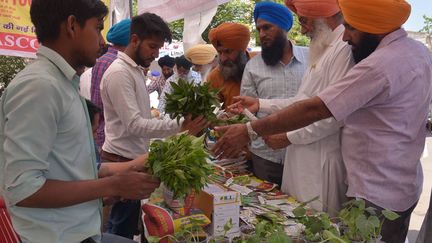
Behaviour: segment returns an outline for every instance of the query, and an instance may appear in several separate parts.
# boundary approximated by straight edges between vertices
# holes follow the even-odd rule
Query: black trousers
[[[254,175],[260,179],[268,181],[279,185],[280,186],[282,181],[283,169],[283,165],[278,163],[273,162],[260,157],[252,153],[252,167]]]

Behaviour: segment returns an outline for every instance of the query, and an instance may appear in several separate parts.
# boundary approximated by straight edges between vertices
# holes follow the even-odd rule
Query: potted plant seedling
[[[305,242],[319,242],[342,243],[346,243],[340,236],[339,230],[335,224],[331,221],[330,216],[326,213],[320,213],[308,214],[307,211],[306,205],[311,202],[316,200],[320,197],[316,197],[308,201],[302,203],[292,211],[296,219],[296,221],[302,224],[304,228],[302,235]]]
[[[304,205],[300,205],[300,206],[294,209],[293,212],[296,218],[296,221],[304,225],[303,235],[303,239],[307,242],[320,242],[341,243],[345,242],[340,238],[340,234],[338,228],[332,223],[328,214],[324,213],[309,215],[306,214],[306,209]]]
[[[236,242],[247,243],[291,243],[291,240],[285,232],[283,226],[276,221],[269,220],[267,217],[257,217],[258,221],[255,227],[255,233],[250,235],[248,239],[242,239]]]
[[[285,221],[284,216],[274,212],[266,212],[257,216],[257,222],[255,226],[255,231],[250,233],[245,238],[244,236],[235,238],[232,243],[291,243],[290,237],[285,233],[284,228],[282,224]]]
[[[339,216],[341,222],[341,226],[343,230],[343,238],[348,242],[380,242],[381,235],[381,231],[384,220],[393,220],[398,219],[399,215],[389,210],[385,209],[378,213],[378,210],[372,207],[368,207],[366,208],[364,200],[360,199],[354,199],[344,204],[344,208],[340,211]]]
[[[224,232],[223,235],[210,237],[209,241],[207,242],[212,243],[229,243],[230,241],[229,236],[228,238],[227,233],[231,230],[233,226],[232,219],[230,218],[226,223],[223,228]]]
[[[173,235],[168,235],[161,237],[152,236],[148,236],[147,239],[149,243],[158,243],[162,240],[166,238],[168,238],[171,242],[180,243],[204,243],[208,241],[208,236],[205,232],[201,226],[206,224],[203,220],[190,218],[189,220],[190,224],[187,226],[182,227],[182,228]]]

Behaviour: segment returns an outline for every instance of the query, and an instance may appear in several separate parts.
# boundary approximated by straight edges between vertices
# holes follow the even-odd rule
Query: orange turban
[[[339,4],[346,22],[354,28],[360,31],[373,34],[383,34],[391,32],[397,29],[403,25],[409,17],[411,10],[410,4],[403,0],[339,0]]]
[[[324,18],[332,16],[341,11],[338,5],[337,0],[285,0],[286,6],[298,15],[306,17],[315,18]]]
[[[235,23],[222,23],[217,27],[213,29],[209,32],[209,40],[216,49],[220,45],[226,48],[245,51],[247,47],[250,40],[250,33],[249,29],[245,26],[241,24]]]

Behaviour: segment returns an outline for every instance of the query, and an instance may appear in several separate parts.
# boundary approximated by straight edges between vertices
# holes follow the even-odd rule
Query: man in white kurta
[[[346,173],[341,154],[340,141],[340,129],[342,125],[333,118],[329,118],[315,123],[303,128],[284,134],[270,136],[265,140],[269,145],[276,148],[289,145],[286,150],[282,185],[282,191],[295,197],[300,201],[306,201],[316,196],[320,196],[320,200],[310,203],[315,210],[322,210],[334,214],[338,211],[345,200],[346,187],[345,180]],[[259,100],[260,111],[270,113],[280,110],[296,101],[315,96],[322,90],[341,79],[354,64],[350,46],[342,40],[344,30],[343,19],[335,1],[322,1],[328,4],[334,4],[335,8],[325,9],[328,11],[320,10],[319,4],[309,5],[302,5],[302,8],[291,8],[296,10],[302,27],[302,32],[311,37],[310,56],[310,65],[304,76],[298,94],[291,99]],[[294,5],[300,3],[304,1],[296,1]],[[319,10],[315,15],[314,10]]]

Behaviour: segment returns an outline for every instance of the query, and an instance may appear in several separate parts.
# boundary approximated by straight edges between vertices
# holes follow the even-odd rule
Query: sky
[[[404,23],[404,28],[407,30],[414,31],[418,31],[424,26],[424,22],[423,15],[427,15],[428,17],[432,17],[432,0],[408,0],[408,1],[411,5],[411,14],[409,18],[405,24]]]

